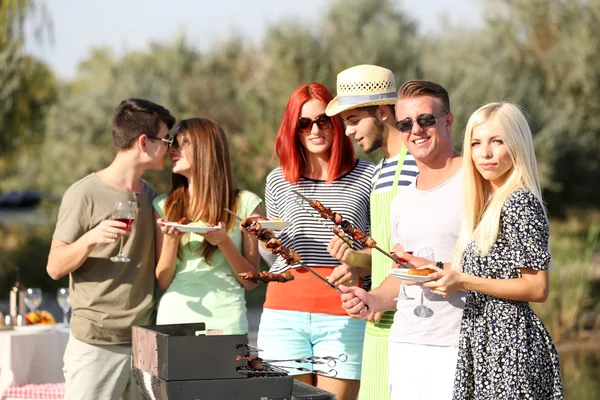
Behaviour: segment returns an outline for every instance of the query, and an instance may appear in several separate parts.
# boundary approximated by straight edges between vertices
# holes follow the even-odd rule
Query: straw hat
[[[337,95],[328,105],[326,109],[326,115],[332,116],[346,110],[361,107],[376,105],[392,105],[396,103],[397,95],[393,72],[385,68],[373,65],[359,65],[347,69],[341,72],[337,76]]]

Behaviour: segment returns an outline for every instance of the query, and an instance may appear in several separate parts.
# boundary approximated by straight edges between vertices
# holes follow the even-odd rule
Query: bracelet
[[[444,265],[443,262],[439,261],[435,263],[435,266],[443,270],[444,269]]]

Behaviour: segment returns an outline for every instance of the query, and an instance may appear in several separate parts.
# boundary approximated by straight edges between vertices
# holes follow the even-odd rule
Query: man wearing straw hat
[[[327,105],[326,114],[330,116],[340,114],[346,125],[346,135],[353,137],[366,154],[381,148],[384,155],[374,172],[373,185],[370,202],[371,226],[371,235],[382,249],[390,250],[390,204],[402,186],[407,186],[415,180],[418,170],[414,159],[403,144],[401,133],[397,130],[394,109],[397,97],[394,75],[390,70],[374,65],[358,65],[340,72],[337,77],[337,96]],[[359,399],[384,399],[389,397],[388,378],[388,339],[394,315],[394,311],[388,311],[382,314],[378,312],[367,324],[365,336]],[[390,268],[390,261],[380,253],[367,251],[361,252],[350,250],[341,239],[334,237],[329,246],[330,254],[351,266],[371,268],[372,288],[378,287],[384,280]]]

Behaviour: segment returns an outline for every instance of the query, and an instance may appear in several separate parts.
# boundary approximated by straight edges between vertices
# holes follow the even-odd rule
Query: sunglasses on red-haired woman
[[[332,127],[331,118],[325,114],[321,114],[313,120],[309,118],[303,117],[299,118],[297,124],[297,133],[309,133],[312,129],[313,125],[316,123],[319,129],[322,130],[328,129]]]

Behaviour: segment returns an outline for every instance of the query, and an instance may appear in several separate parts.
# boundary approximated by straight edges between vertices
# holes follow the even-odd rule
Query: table
[[[16,327],[12,330],[6,330],[0,331],[0,396],[10,385],[19,385],[31,383],[53,383],[64,382],[63,367],[63,357],[68,340],[70,330],[60,325],[33,325],[29,326]]]

